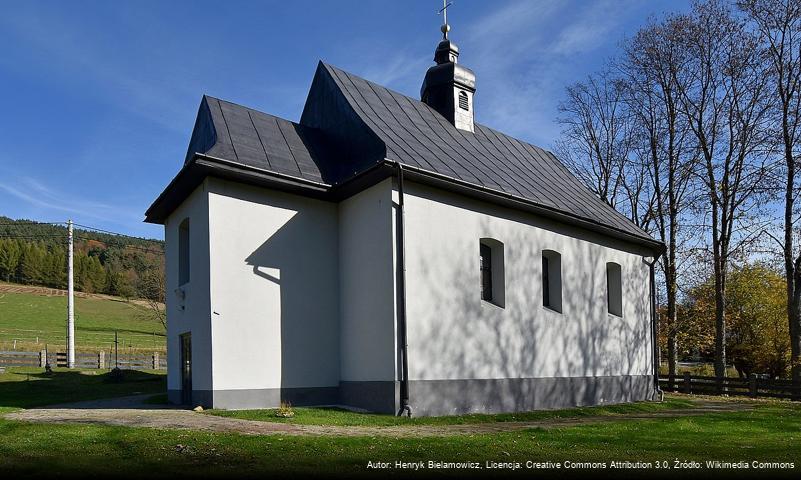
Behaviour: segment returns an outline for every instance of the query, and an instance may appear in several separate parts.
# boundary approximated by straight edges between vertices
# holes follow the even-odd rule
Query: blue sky
[[[0,88],[3,106],[0,118],[0,215],[46,221],[73,219],[79,223],[135,235],[163,238],[162,227],[142,223],[144,211],[181,167],[201,95],[205,93],[297,121],[319,58],[415,98],[441,33],[438,0],[374,1],[236,1],[147,1],[7,2],[0,13]],[[448,12],[452,39],[460,46],[460,62],[477,72],[476,120],[548,149],[558,137],[557,107],[566,86],[599,69],[650,16],[688,9],[686,1],[644,0],[591,1],[521,0],[498,1],[456,0]]]

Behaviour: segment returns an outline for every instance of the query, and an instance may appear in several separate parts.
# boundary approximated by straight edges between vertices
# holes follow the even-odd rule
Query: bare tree
[[[692,13],[682,24],[682,29],[677,38],[688,55],[688,60],[675,76],[680,108],[697,142],[701,157],[703,174],[699,176],[704,183],[707,200],[715,289],[715,373],[720,379],[726,376],[726,287],[727,273],[733,252],[751,240],[748,234],[755,218],[754,209],[759,206],[758,187],[765,174],[765,166],[755,159],[764,141],[764,124],[768,117],[767,82],[759,60],[758,42],[732,14],[728,6],[717,0],[694,4]]]
[[[791,350],[792,377],[795,383],[801,383],[801,257],[794,247],[794,217],[797,213],[795,203],[799,188],[797,176],[801,119],[801,4],[794,0],[740,0],[738,5],[747,15],[759,34],[771,81],[774,112],[780,124],[780,128],[774,138],[783,158],[784,172],[784,192],[783,239],[775,238],[781,248],[786,279],[789,329]]]
[[[152,269],[145,274],[141,279],[140,290],[143,294],[147,309],[147,316],[151,319],[158,320],[163,326],[166,332],[167,324],[167,320],[165,304],[166,288],[164,273],[163,269]]]
[[[627,100],[631,114],[636,148],[642,163],[649,168],[645,176],[654,191],[652,213],[655,232],[666,247],[665,256],[660,260],[664,282],[667,318],[665,319],[669,376],[672,383],[675,379],[677,363],[677,341],[678,331],[677,308],[678,280],[677,257],[680,253],[679,236],[682,226],[682,216],[687,206],[687,199],[697,163],[696,151],[690,139],[688,124],[679,112],[677,82],[686,82],[684,76],[679,74],[687,60],[685,51],[676,40],[677,32],[683,31],[682,24],[687,20],[682,17],[670,17],[660,23],[653,23],[639,31],[626,46],[626,54],[620,64],[627,86]]]
[[[589,76],[586,82],[579,82],[567,88],[567,99],[559,104],[560,115],[559,121],[563,126],[563,139],[556,145],[559,153],[574,173],[595,193],[605,202],[614,207],[617,203],[623,177],[623,165],[629,152],[630,138],[624,110],[622,91],[608,73]]]

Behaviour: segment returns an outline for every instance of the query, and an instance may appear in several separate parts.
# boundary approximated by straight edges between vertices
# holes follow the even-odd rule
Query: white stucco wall
[[[343,381],[390,381],[396,379],[396,352],[393,248],[394,236],[391,180],[387,179],[339,203],[340,308],[341,334],[341,377]]]
[[[496,206],[408,182],[405,186],[406,215],[407,306],[410,379],[415,380],[631,375],[651,375],[649,270],[642,257],[650,253],[593,234],[554,223],[533,215]],[[480,300],[479,240],[485,236],[504,243],[505,261],[505,308]],[[545,248],[562,254],[562,314],[542,307],[541,253]],[[608,314],[606,299],[606,261],[621,264],[623,279],[623,318]]]
[[[211,178],[209,184],[210,260],[214,390],[226,390],[337,386],[339,381],[339,298],[337,204]]]
[[[165,220],[166,260],[166,289],[168,368],[168,390],[181,390],[180,355],[179,335],[191,331],[192,345],[192,376],[193,390],[208,390],[212,389],[211,368],[212,353],[209,314],[209,260],[208,185],[205,181]],[[190,218],[190,277],[189,282],[180,287],[186,293],[183,301],[175,292],[179,288],[178,259],[178,229],[185,218]]]
[[[167,247],[168,389],[180,390],[179,334],[192,331],[194,390],[244,390],[336,386],[341,381],[385,381],[397,379],[396,260],[394,200],[398,197],[390,178],[337,204],[211,178],[203,182],[164,223]],[[416,380],[523,378],[586,376],[646,375],[651,373],[649,270],[643,259],[647,251],[532,215],[406,182],[406,214],[407,308],[410,378]],[[503,243],[505,271],[504,309],[480,300],[478,255],[480,238],[491,238]],[[546,249],[562,253],[562,314],[542,307],[541,252]],[[191,220],[191,275],[183,311],[175,291],[178,286],[178,227],[185,217]],[[623,287],[623,318],[606,313],[606,261],[622,265]]]

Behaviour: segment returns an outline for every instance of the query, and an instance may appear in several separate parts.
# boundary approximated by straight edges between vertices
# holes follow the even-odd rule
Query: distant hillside
[[[165,330],[159,316],[155,315],[148,302],[141,300],[124,301],[120,298],[104,295],[77,293],[75,308],[76,346],[78,351],[113,351],[115,332],[119,335],[119,353],[129,353],[145,351],[165,352]],[[65,291],[33,286],[8,285],[0,282],[0,351],[41,351],[47,344],[50,348],[62,349],[65,341],[66,302],[63,296]]]
[[[163,301],[164,269],[163,259],[164,241],[117,235],[89,230],[75,227],[74,233],[75,290],[91,293],[104,293],[128,298],[137,297]],[[67,229],[65,225],[39,224],[29,220],[16,220],[0,215],[0,279],[10,282],[59,288],[66,288]]]

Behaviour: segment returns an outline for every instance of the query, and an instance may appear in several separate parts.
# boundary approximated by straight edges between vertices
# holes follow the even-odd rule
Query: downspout
[[[652,348],[652,361],[655,393],[660,402],[664,399],[664,394],[659,385],[659,369],[658,358],[657,317],[657,308],[655,278],[655,266],[661,255],[661,253],[655,256],[652,262],[643,261],[649,266],[650,272],[650,289],[651,311],[651,326]]]
[[[408,361],[408,352],[406,312],[406,275],[405,252],[405,223],[403,179],[403,168],[400,162],[396,162],[398,185],[398,214],[397,243],[398,247],[397,260],[400,271],[398,278],[398,316],[401,353],[401,366],[400,395],[401,405],[397,415],[401,416],[406,412],[407,416],[411,418],[412,410],[409,404]]]

